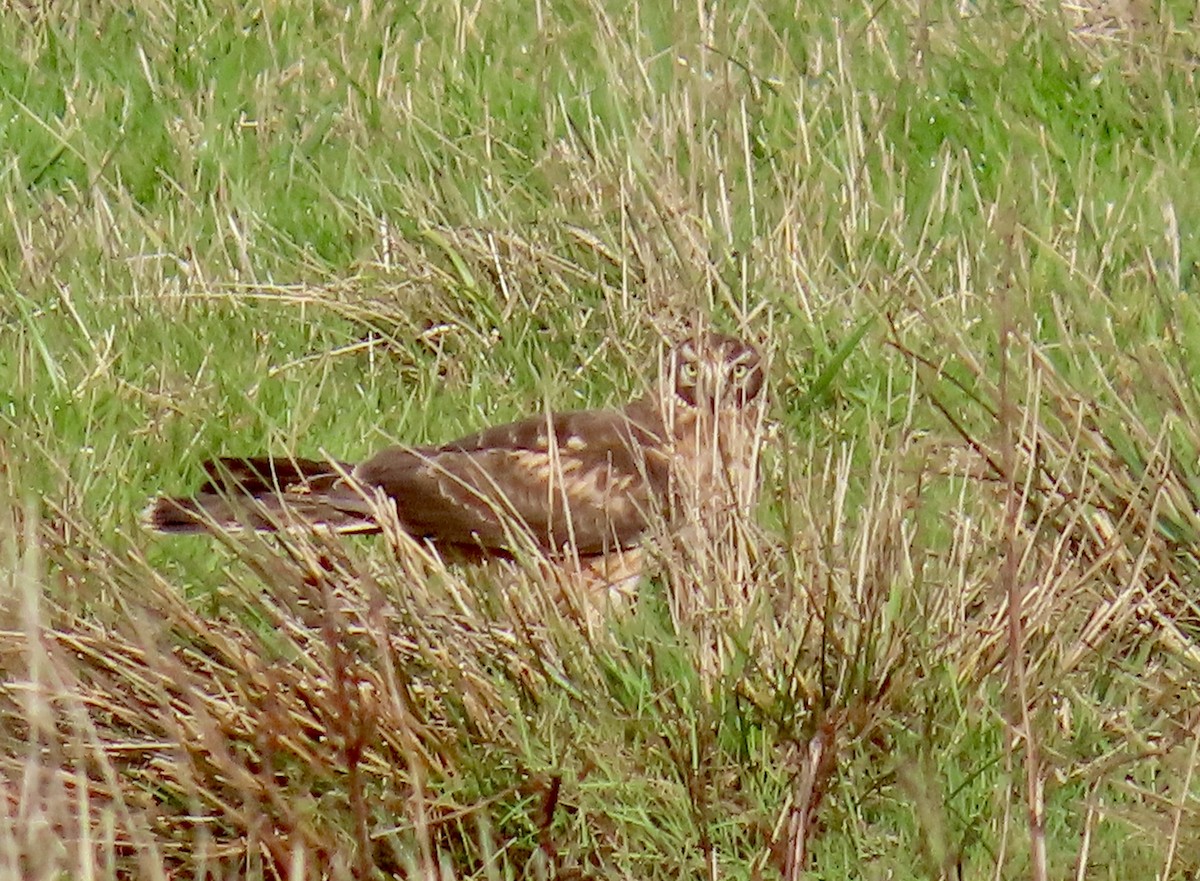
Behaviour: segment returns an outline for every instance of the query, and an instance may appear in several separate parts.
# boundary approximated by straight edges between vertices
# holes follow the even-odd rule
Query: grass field
[[[0,878],[445,878],[1184,879],[1200,874],[1200,612],[1196,592],[1200,527],[1200,113],[1194,4],[918,3],[421,3],[116,3],[4,4],[0,49]],[[746,335],[772,357],[760,504],[737,547],[662,548],[633,610],[598,621],[553,601],[537,572],[466,569],[369,539],[157,538],[142,532],[137,517],[154,493],[186,490],[206,457],[276,451],[354,459],[392,441],[438,441],[532,410],[612,404],[647,387],[662,344],[697,324]]]

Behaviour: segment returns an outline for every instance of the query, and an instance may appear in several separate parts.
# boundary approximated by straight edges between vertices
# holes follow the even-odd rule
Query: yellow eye
[[[682,361],[679,366],[679,377],[682,382],[686,384],[691,385],[697,381],[698,375],[698,369],[696,363],[692,361]]]
[[[733,378],[738,381],[745,379],[749,374],[750,367],[744,363],[737,363],[733,365],[732,373]]]

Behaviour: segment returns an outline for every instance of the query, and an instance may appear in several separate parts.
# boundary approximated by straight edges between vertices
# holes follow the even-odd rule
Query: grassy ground
[[[0,670],[0,877],[364,877],[368,876],[660,878],[1185,878],[1200,871],[1198,555],[1200,173],[1194,8],[1177,3],[1076,7],[989,4],[389,3],[7,5],[0,14]],[[761,508],[737,547],[666,548],[634,611],[599,624],[551,602],[539,574],[464,570],[375,542],[158,540],[140,532],[137,513],[155,492],[185,490],[205,456],[275,450],[354,458],[391,440],[438,440],[536,408],[608,404],[646,387],[657,345],[697,320],[759,340],[773,356]]]

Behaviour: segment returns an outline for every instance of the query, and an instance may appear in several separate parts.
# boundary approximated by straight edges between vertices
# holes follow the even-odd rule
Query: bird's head
[[[675,394],[689,406],[715,410],[719,407],[743,408],[757,399],[763,389],[765,378],[761,356],[755,347],[735,337],[717,333],[706,333],[677,343],[670,351],[667,363],[668,384],[673,386]]]

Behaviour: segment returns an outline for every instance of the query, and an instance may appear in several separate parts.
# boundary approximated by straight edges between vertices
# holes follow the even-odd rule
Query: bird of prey
[[[148,527],[163,533],[193,533],[250,528],[264,531],[325,529],[343,533],[384,531],[385,521],[439,550],[464,553],[472,557],[505,557],[532,547],[549,558],[610,558],[637,546],[654,523],[675,524],[702,511],[747,507],[753,496],[765,374],[760,354],[752,345],[724,334],[706,333],[685,339],[667,352],[656,388],[622,408],[549,413],[498,426],[440,445],[390,447],[359,464],[285,457],[224,458],[205,463],[206,479],[192,497],[157,497],[146,513]]]

